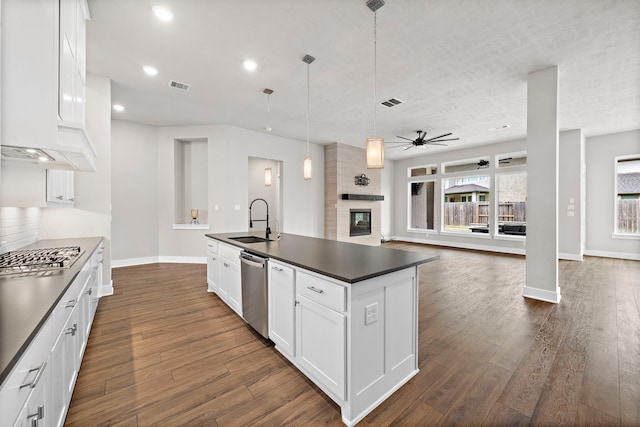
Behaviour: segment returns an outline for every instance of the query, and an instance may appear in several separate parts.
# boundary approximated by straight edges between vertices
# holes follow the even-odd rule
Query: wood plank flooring
[[[589,257],[583,262],[560,261],[561,304],[557,305],[522,298],[526,262],[523,257],[391,242],[386,247],[438,254],[441,260],[420,266],[419,323],[419,374],[358,424],[362,426],[501,425],[610,425],[639,426],[640,420],[640,262]],[[114,295],[101,299],[66,422],[67,426],[156,426],[341,425],[340,409],[273,348],[272,344],[255,333],[214,294],[206,292],[206,265],[154,264],[113,269]]]

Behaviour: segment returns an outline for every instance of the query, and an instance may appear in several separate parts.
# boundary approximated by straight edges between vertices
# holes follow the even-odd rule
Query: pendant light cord
[[[307,115],[306,119],[307,135],[307,158],[309,155],[309,120],[310,98],[310,88],[309,67],[309,63],[307,63]]]
[[[270,94],[267,94],[267,131],[271,133],[270,116]],[[267,167],[270,167],[270,158],[269,154],[268,145],[267,147]]]
[[[377,12],[374,12],[374,29],[373,33],[374,37],[374,79],[373,102],[373,114],[374,118],[373,123],[373,136],[375,137],[377,136],[376,129],[376,103],[377,97],[376,93],[377,73]]]

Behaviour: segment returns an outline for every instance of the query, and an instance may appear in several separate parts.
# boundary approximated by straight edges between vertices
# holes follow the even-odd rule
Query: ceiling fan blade
[[[398,138],[405,139],[405,140],[413,142],[414,140],[404,137],[400,136],[397,136]]]
[[[444,146],[448,146],[448,144],[446,144],[438,142],[431,142],[424,144],[425,148],[427,145],[435,145]]]
[[[399,145],[397,146],[389,147],[390,149],[397,148],[404,148],[404,146]],[[412,147],[414,145],[410,144],[405,144],[409,146],[404,149]]]
[[[406,141],[386,141],[383,143],[388,144],[407,144],[408,142]],[[413,141],[409,142],[411,143],[413,143]]]
[[[459,140],[459,138],[454,138],[450,139],[434,140],[433,141],[425,142],[425,143],[429,144],[437,142],[452,141]]]
[[[448,134],[444,134],[439,136],[434,137],[424,141],[425,142],[433,141],[434,140],[451,135],[453,134],[451,133],[446,133]]]
[[[405,151],[413,147],[412,143],[411,145],[409,145],[403,149],[405,150]]]

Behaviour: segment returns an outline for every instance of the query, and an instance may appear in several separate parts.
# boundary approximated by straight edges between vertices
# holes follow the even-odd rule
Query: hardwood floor
[[[522,298],[526,262],[522,257],[390,242],[387,247],[438,254],[441,260],[420,266],[419,374],[358,424],[362,426],[473,425],[640,425],[640,262],[588,257],[582,262],[560,262],[561,303],[557,305]],[[206,292],[206,265],[155,264],[113,269],[114,295],[101,300],[67,418],[67,426],[150,426],[342,425],[339,408],[274,349],[272,344],[255,333],[215,295]]]

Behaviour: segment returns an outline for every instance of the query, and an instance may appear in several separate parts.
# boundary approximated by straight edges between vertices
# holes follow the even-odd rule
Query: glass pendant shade
[[[366,154],[367,168],[372,169],[379,169],[384,168],[384,138],[380,137],[375,137],[371,138],[367,138],[366,143]]]
[[[268,167],[266,169],[265,167],[264,180],[264,185],[267,186],[271,186],[272,184],[272,168]]]
[[[312,161],[310,156],[306,156],[304,160],[304,179],[309,181],[312,177]]]

